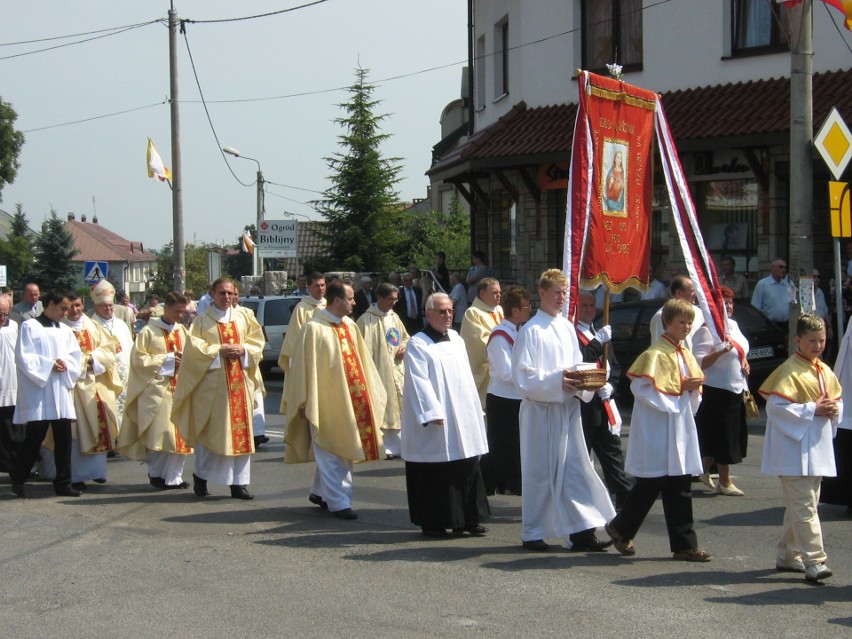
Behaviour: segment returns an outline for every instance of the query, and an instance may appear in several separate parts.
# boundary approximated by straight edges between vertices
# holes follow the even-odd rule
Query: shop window
[[[695,186],[697,193],[696,203],[698,216],[705,244],[718,268],[723,257],[729,255],[733,257],[736,265],[736,271],[740,273],[749,273],[756,271],[757,253],[757,226],[760,196],[759,185],[755,179],[743,179],[739,180],[717,180],[698,182]]]

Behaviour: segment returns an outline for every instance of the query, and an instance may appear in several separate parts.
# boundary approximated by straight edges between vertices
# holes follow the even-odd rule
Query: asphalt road
[[[120,457],[109,461],[109,483],[93,487],[81,498],[54,498],[50,484],[28,485],[29,500],[16,500],[9,493],[8,477],[0,481],[0,637],[395,637],[555,637],[754,638],[849,637],[852,622],[852,519],[841,506],[820,506],[829,563],[836,575],[820,587],[774,569],[774,548],[784,513],[778,480],[759,475],[762,425],[753,424],[748,458],[734,469],[736,482],[747,494],[742,498],[715,496],[696,483],[694,507],[699,542],[716,556],[710,564],[685,564],[671,560],[660,504],[656,504],[635,541],[639,554],[629,559],[616,553],[574,554],[559,546],[542,555],[520,549],[520,497],[498,496],[492,499],[493,516],[487,537],[428,540],[407,519],[403,461],[395,460],[357,466],[354,479],[357,522],[339,521],[306,501],[314,465],[284,465],[278,407],[280,385],[272,382],[267,400],[271,440],[252,461],[252,502],[229,499],[227,487],[210,484],[212,496],[201,501],[189,491],[156,492],[148,486],[145,466]]]

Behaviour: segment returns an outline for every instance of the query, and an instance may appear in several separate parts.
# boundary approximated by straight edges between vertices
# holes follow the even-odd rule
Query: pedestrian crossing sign
[[[84,282],[88,284],[95,284],[102,280],[107,278],[108,263],[105,261],[85,261],[84,266]]]

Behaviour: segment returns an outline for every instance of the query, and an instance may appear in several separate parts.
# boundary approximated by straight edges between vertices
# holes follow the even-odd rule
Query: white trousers
[[[196,444],[194,448],[195,452],[195,473],[199,478],[216,483],[226,485],[250,485],[250,465],[251,455],[227,456],[215,453],[207,449],[202,444]]]
[[[401,456],[401,438],[400,436],[401,432],[399,429],[384,429],[383,427],[382,431],[385,453],[387,455]]]
[[[261,436],[265,434],[265,414],[264,397],[262,391],[258,389],[255,398],[255,407],[253,411],[253,421],[252,425],[253,435],[255,437]]]
[[[312,441],[312,446],[316,464],[312,492],[321,497],[328,503],[329,510],[333,512],[351,508],[352,498],[352,474],[353,462],[339,457],[321,448]]]
[[[787,562],[799,556],[806,567],[826,561],[817,506],[819,500],[821,476],[780,476],[785,505],[782,535],[777,545],[777,560]]]
[[[181,485],[183,479],[182,475],[187,455],[157,451],[149,451],[147,459],[148,473],[149,477],[154,478],[158,477],[165,480],[166,485],[173,486]]]

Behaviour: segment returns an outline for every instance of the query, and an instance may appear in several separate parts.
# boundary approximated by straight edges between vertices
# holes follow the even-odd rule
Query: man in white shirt
[[[786,262],[781,259],[775,259],[770,266],[770,274],[757,282],[751,300],[751,305],[764,313],[783,330],[786,336],[788,329],[791,297],[795,298],[793,286],[788,277],[788,268]]]

